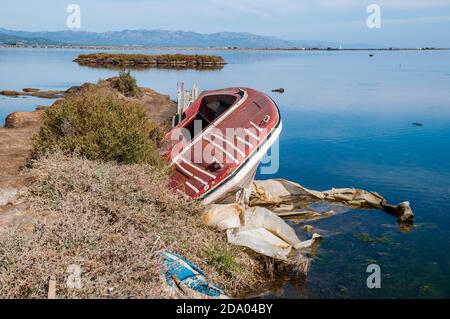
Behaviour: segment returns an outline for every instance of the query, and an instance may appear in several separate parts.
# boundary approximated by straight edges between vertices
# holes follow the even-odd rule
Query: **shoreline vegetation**
[[[5,126],[0,129],[0,145],[10,145],[0,163],[0,298],[47,298],[51,281],[56,283],[56,298],[192,298],[188,295],[178,295],[168,288],[162,275],[161,256],[162,251],[173,251],[199,266],[211,281],[223,287],[229,296],[238,296],[262,283],[275,271],[282,270],[285,266],[247,249],[229,244],[224,233],[203,224],[201,213],[205,207],[169,189],[168,183],[168,169],[159,152],[167,123],[176,106],[169,98],[147,88],[139,87],[129,72],[121,72],[119,77],[100,81],[96,84],[88,83],[67,90],[63,99],[58,100],[51,106],[32,112],[16,112],[7,117]],[[68,269],[79,266],[81,282],[77,287],[67,286]],[[15,134],[19,134],[16,140],[10,140]]]
[[[221,47],[157,47],[135,46],[112,46],[90,45],[37,45],[15,44],[0,44],[0,48],[21,48],[54,49],[68,49],[91,50],[125,50],[129,51],[138,50],[161,51],[168,50],[191,51],[251,51],[435,51],[445,51],[450,50],[450,48],[440,47],[419,47],[415,48],[411,47],[404,47],[358,48],[348,48],[326,47],[309,47],[271,48]]]
[[[184,69],[212,69],[223,68],[226,63],[224,59],[220,56],[202,55],[169,54],[159,55],[131,54],[104,53],[94,53],[90,54],[81,54],[73,61],[83,66],[108,68],[125,69],[163,68]]]

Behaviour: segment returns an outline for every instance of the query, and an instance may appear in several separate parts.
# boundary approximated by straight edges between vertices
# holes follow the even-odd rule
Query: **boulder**
[[[0,95],[2,95],[12,97],[16,97],[22,95],[22,93],[20,92],[15,91],[11,90],[2,90],[1,92],[0,90]]]
[[[31,112],[15,112],[8,115],[5,121],[5,128],[18,128],[35,127],[39,126],[42,122],[42,118],[43,112],[42,110]]]
[[[21,91],[28,93],[33,93],[41,91],[39,90],[41,89],[33,88],[25,88]]]

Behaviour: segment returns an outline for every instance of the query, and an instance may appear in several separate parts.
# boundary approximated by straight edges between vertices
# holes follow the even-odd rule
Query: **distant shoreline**
[[[117,46],[73,45],[22,45],[0,44],[0,48],[7,48],[18,49],[22,48],[37,49],[66,49],[89,50],[128,50],[132,51],[141,50],[172,50],[195,51],[193,50],[202,51],[328,51],[326,52],[333,51],[448,51],[450,48],[437,48],[433,47],[415,48],[335,48],[331,47],[323,48],[253,48],[227,47],[207,47],[209,48],[201,47],[155,47],[133,46]]]

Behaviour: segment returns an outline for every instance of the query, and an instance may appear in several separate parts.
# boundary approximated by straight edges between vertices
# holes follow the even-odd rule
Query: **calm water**
[[[332,187],[354,187],[378,191],[394,204],[409,199],[416,215],[415,229],[408,233],[401,232],[394,218],[380,211],[345,210],[345,213],[326,220],[310,223],[326,235],[313,262],[310,274],[306,282],[286,276],[263,287],[256,295],[279,297],[375,298],[384,297],[421,297],[425,298],[450,297],[450,52],[376,52],[372,59],[367,52],[219,52],[230,64],[220,71],[181,71],[153,70],[134,72],[139,83],[175,97],[177,81],[197,82],[203,90],[231,86],[248,86],[269,93],[280,106],[284,123],[284,130],[280,143],[281,161],[279,173],[261,178],[284,177],[314,189],[328,189]],[[81,67],[71,61],[82,51],[46,50],[0,50],[0,89],[21,89],[25,87],[36,87],[44,89],[65,89],[71,86],[115,75],[114,71]],[[30,110],[49,101],[29,98],[0,98],[0,122],[11,111]],[[366,288],[366,266],[372,263],[380,264],[382,272],[382,289],[370,290]],[[387,241],[380,243],[368,243],[357,238],[360,233],[366,233],[371,237],[383,237]],[[271,89],[285,87],[286,93],[282,95],[270,93]],[[422,127],[412,126],[413,121],[423,123]]]

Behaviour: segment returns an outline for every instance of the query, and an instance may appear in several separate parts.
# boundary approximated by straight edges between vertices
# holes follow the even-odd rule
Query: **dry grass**
[[[162,249],[173,250],[202,268],[212,280],[224,286],[227,292],[233,295],[260,282],[263,274],[262,265],[252,253],[236,247],[229,246],[225,241],[224,234],[205,227],[199,217],[200,205],[170,191],[167,176],[157,168],[147,165],[118,165],[114,163],[102,163],[75,157],[68,157],[58,154],[43,157],[34,163],[26,173],[33,181],[28,196],[34,218],[32,225],[27,231],[15,231],[0,243],[0,298],[47,298],[49,276],[57,277],[57,298],[159,298],[170,297],[163,289],[159,256]],[[69,275],[66,270],[73,264],[80,265],[82,289],[69,289],[66,284]]]

